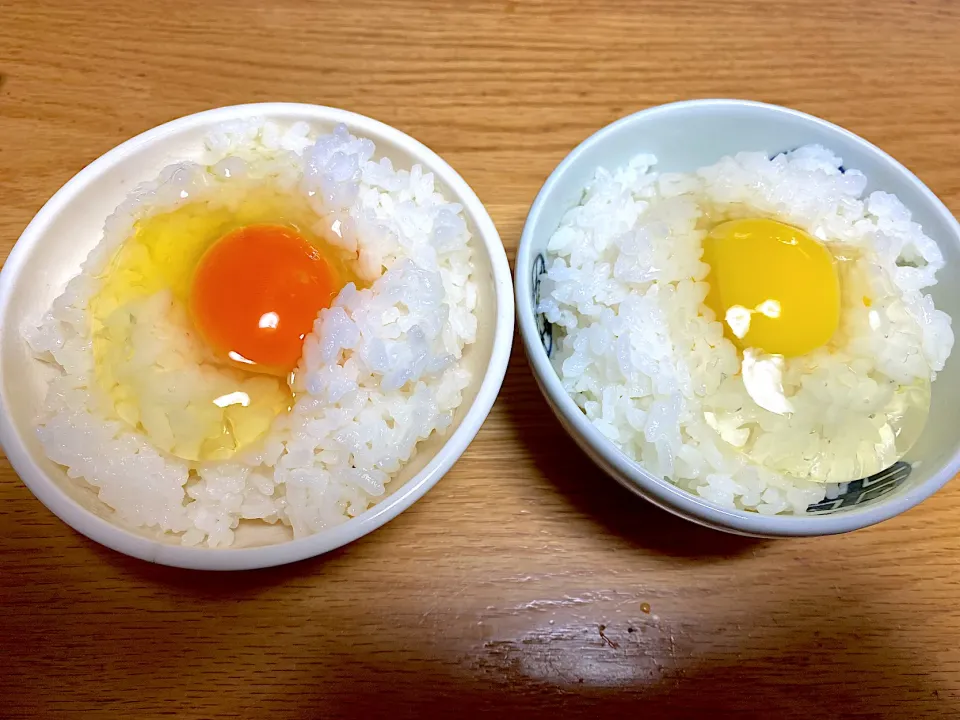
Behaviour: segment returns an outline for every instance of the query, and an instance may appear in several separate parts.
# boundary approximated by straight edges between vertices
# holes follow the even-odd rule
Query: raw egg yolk
[[[207,343],[220,355],[253,370],[283,376],[295,369],[302,352],[303,337],[310,332],[319,310],[329,306],[341,288],[336,272],[316,248],[291,228],[271,225],[254,225],[237,229],[220,238],[204,253],[195,271],[190,296],[190,307],[194,322]]]
[[[830,252],[806,232],[792,226],[769,219],[745,219],[726,222],[715,227],[705,239],[703,260],[711,267],[707,281],[711,287],[705,303],[714,310],[728,337],[742,349],[756,348],[765,352],[789,357],[803,355],[827,343],[837,330],[840,314],[840,286],[834,259]]]

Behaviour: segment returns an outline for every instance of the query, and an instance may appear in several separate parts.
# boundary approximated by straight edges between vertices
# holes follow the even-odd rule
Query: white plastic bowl
[[[338,109],[303,104],[271,103],[219,108],[175,120],[144,133],[111,150],[75,176],[48,201],[22,234],[0,273],[0,443],[26,486],[54,513],[82,534],[122,553],[165,565],[210,570],[249,569],[283,564],[324,553],[359,538],[391,520],[425,494],[447,472],[475,436],[498,394],[508,363],[514,330],[514,308],[510,270],[498,232],[480,200],[454,169],[427,147],[396,129],[366,117]],[[343,122],[351,132],[374,140],[378,156],[389,156],[399,168],[418,163],[431,172],[448,198],[461,204],[471,232],[478,292],[478,340],[466,350],[462,362],[474,372],[451,429],[442,437],[431,437],[388,489],[390,494],[363,514],[339,526],[293,541],[281,527],[245,522],[237,530],[235,547],[224,549],[183,547],[175,536],[122,526],[91,489],[68,479],[61,467],[46,459],[36,438],[35,421],[42,403],[48,369],[31,357],[19,331],[25,319],[38,319],[79,268],[81,262],[100,238],[104,220],[138,182],[154,178],[164,165],[200,154],[203,135],[220,122],[260,116],[286,125],[303,119],[317,130],[328,130]]]
[[[960,322],[960,226],[940,200],[909,170],[878,148],[846,130],[815,117],[781,107],[739,100],[696,100],[653,107],[624,118],[598,131],[571,152],[550,175],[534,202],[527,219],[516,258],[515,273],[519,327],[534,374],[550,406],[573,438],[600,467],[630,490],[669,511],[700,524],[733,533],[766,537],[823,535],[851,531],[893,517],[925,500],[960,471],[960,440],[954,412],[960,401],[960,360],[953,356],[934,384],[931,413],[923,435],[902,464],[869,479],[853,483],[836,501],[821,504],[802,515],[765,516],[752,512],[727,510],[689,493],[643,469],[602,436],[563,389],[546,351],[552,340],[550,324],[535,314],[536,294],[547,242],[565,212],[579,202],[582,190],[600,165],[614,170],[639,152],[656,154],[661,172],[688,172],[740,151],[763,151],[772,155],[816,142],[841,155],[846,166],[863,170],[869,181],[867,192],[884,189],[899,196],[928,234],[937,241],[947,261],[931,293],[937,306]]]

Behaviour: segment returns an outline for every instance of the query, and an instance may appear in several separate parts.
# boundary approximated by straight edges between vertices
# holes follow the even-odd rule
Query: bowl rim
[[[960,225],[943,203],[916,175],[880,148],[844,128],[812,115],[778,105],[739,99],[712,98],[682,101],[653,106],[621,118],[596,131],[577,146],[554,169],[538,193],[527,216],[516,255],[514,272],[519,330],[528,359],[551,408],[561,416],[565,428],[599,465],[624,486],[664,509],[699,524],[739,534],[766,537],[814,536],[848,532],[886,520],[910,509],[933,494],[960,472],[960,448],[925,482],[879,504],[853,508],[840,513],[809,516],[785,515],[764,515],[749,511],[727,509],[692,494],[650,473],[619,450],[592,425],[571,397],[565,392],[540,340],[531,298],[532,245],[534,233],[544,209],[551,203],[555,188],[585,154],[622,126],[642,123],[656,116],[694,109],[703,112],[748,108],[768,114],[771,122],[788,117],[802,121],[848,140],[872,155],[917,188],[930,206],[953,230],[953,242],[960,244]]]
[[[81,534],[118,552],[162,565],[201,570],[236,570],[269,567],[293,562],[329,552],[377,529],[407,509],[437,483],[470,444],[489,413],[501,387],[510,358],[514,329],[513,285],[506,253],[494,222],[474,191],[452,166],[424,144],[396,128],[363,115],[338,108],[302,103],[270,102],[219,107],[184,116],[152,128],[112,148],[74,175],[46,202],[22,232],[0,271],[0,316],[7,311],[14,284],[28,256],[49,224],[83,189],[96,182],[105,171],[116,166],[138,150],[176,133],[228,121],[262,117],[279,120],[311,119],[315,122],[345,123],[351,132],[396,144],[443,181],[476,221],[478,239],[490,256],[496,300],[495,326],[491,356],[476,396],[458,426],[423,469],[381,503],[345,523],[313,535],[273,545],[244,548],[204,548],[170,545],[130,532],[92,513],[67,495],[34,461],[8,413],[4,382],[0,382],[0,444],[23,483],[53,513]],[[6,328],[2,332],[18,332],[17,328]],[[5,372],[0,362],[0,379]]]

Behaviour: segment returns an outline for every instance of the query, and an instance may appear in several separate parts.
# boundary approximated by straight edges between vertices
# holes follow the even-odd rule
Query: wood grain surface
[[[106,550],[69,530],[28,493],[4,459],[0,469],[0,717],[260,718],[549,716],[800,718],[960,717],[960,482],[898,519],[845,537],[764,542],[725,536],[679,521],[622,492],[576,451],[541,399],[518,342],[501,396],[477,439],[445,479],[414,507],[376,533],[325,557],[268,571],[215,575],[156,567]],[[742,97],[784,104],[828,118],[880,145],[912,169],[956,212],[960,211],[960,4],[950,0],[643,1],[555,0],[551,2],[230,0],[129,2],[0,1],[0,251],[4,257],[32,216],[61,184],[110,147],[158,123],[209,107],[253,101],[292,100],[344,107],[395,125],[438,151],[470,182],[493,215],[512,259],[528,207],[549,171],[585,136],[621,115],[666,101],[700,97]]]

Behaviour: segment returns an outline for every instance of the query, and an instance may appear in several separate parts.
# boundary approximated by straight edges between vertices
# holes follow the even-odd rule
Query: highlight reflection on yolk
[[[711,268],[707,281],[711,287],[706,302],[716,313],[730,339],[742,349],[757,348],[767,353],[791,357],[805,354],[827,343],[838,328],[840,312],[840,287],[834,260],[830,252],[807,233],[795,227],[769,219],[746,219],[726,222],[715,227],[704,240],[704,260]]]
[[[190,296],[190,308],[195,324],[209,345],[224,357],[243,364],[250,369],[283,376],[295,368],[301,355],[303,338],[311,330],[318,311],[329,306],[340,289],[340,281],[335,271],[316,248],[290,228],[270,225],[257,225],[239,228],[216,241],[201,258],[194,274]]]

